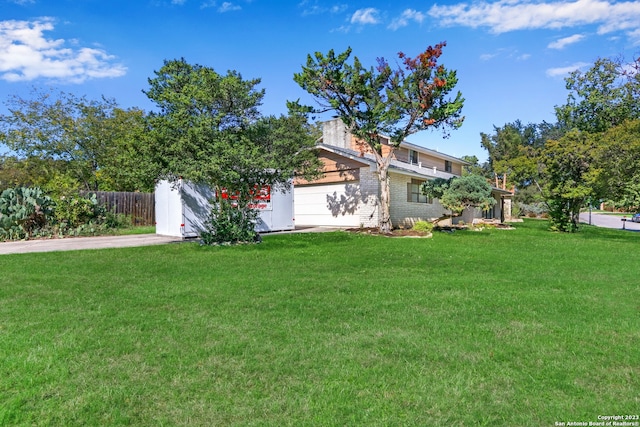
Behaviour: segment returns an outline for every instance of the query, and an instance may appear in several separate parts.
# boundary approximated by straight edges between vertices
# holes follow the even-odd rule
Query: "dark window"
[[[415,203],[433,203],[432,199],[421,193],[421,185],[425,182],[424,180],[412,179],[410,183],[407,183],[407,201]]]
[[[452,163],[450,161],[446,161],[445,159],[445,172],[451,173],[452,171]]]
[[[418,164],[418,152],[414,150],[409,150],[409,163],[412,164]]]

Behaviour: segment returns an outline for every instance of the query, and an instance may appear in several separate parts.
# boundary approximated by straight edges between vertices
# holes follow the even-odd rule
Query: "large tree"
[[[598,183],[602,191],[601,196],[612,202],[619,207],[629,210],[635,210],[640,209],[640,120],[629,120],[604,132],[598,136],[598,142],[594,149],[595,162],[597,166]]]
[[[545,122],[538,124],[525,124],[517,120],[500,127],[494,126],[493,134],[481,133],[481,144],[487,151],[489,155],[488,164],[492,173],[507,181],[507,187],[515,186],[520,193],[531,186],[541,192],[539,172],[539,155],[547,140],[560,138],[566,132],[559,125]]]
[[[588,199],[597,198],[601,191],[598,186],[598,172],[594,163],[597,140],[591,133],[572,130],[558,140],[548,140],[541,154],[545,165],[542,170],[543,188],[543,194],[549,207],[550,223],[550,228],[555,231],[573,232],[578,230],[580,209]]]
[[[558,122],[568,129],[574,128],[591,133],[598,133],[621,124],[626,120],[640,118],[640,58],[629,64],[620,59],[599,58],[587,71],[574,71],[565,79],[566,87],[569,92],[566,104],[555,108]]]
[[[331,49],[326,55],[318,52],[307,57],[307,61],[301,72],[294,75],[294,79],[301,87],[312,95],[319,104],[318,108],[310,108],[306,111],[324,112],[332,111],[340,117],[352,134],[365,143],[369,151],[375,155],[380,186],[380,218],[379,227],[382,232],[389,232],[392,228],[389,205],[390,199],[388,170],[395,149],[411,134],[431,128],[449,129],[459,127],[462,123],[461,109],[464,101],[459,91],[452,99],[448,96],[454,89],[458,80],[455,71],[448,70],[438,63],[445,43],[441,43],[427,49],[414,58],[409,57],[402,53],[398,55],[401,63],[394,68],[385,59],[379,59],[376,67],[365,67],[356,56],[350,64],[351,48],[338,55]],[[389,145],[385,147],[381,141],[381,134],[390,137]]]
[[[155,161],[158,165],[160,174],[171,179],[182,177],[193,182],[208,184],[217,194],[214,204],[218,217],[227,213],[232,217],[241,220],[229,207],[223,198],[224,190],[236,193],[240,209],[245,209],[250,216],[250,199],[256,185],[277,185],[286,186],[295,173],[307,173],[311,178],[318,170],[318,161],[311,151],[315,140],[304,116],[300,114],[278,117],[264,117],[258,112],[265,90],[258,89],[259,79],[245,80],[237,71],[230,71],[225,75],[218,74],[213,68],[187,62],[182,59],[167,61],[149,80],[149,89],[144,92],[157,106],[157,110],[149,114],[148,123]]]
[[[50,91],[34,90],[32,98],[28,99],[17,96],[10,97],[6,103],[10,114],[0,115],[0,140],[22,157],[27,159],[36,158],[52,164],[65,165],[58,172],[77,182],[80,187],[86,190],[97,190],[104,189],[102,184],[108,181],[107,189],[120,189],[118,181],[109,175],[109,171],[121,171],[126,169],[124,162],[117,163],[118,159],[122,160],[123,153],[117,151],[120,146],[139,143],[134,139],[141,134],[143,123],[140,119],[142,112],[136,109],[126,110],[120,109],[114,99],[91,100],[70,93]],[[128,153],[129,158],[126,164],[129,168],[138,168],[143,162],[132,153]],[[128,189],[149,190],[149,180],[142,179],[142,183],[130,185]]]

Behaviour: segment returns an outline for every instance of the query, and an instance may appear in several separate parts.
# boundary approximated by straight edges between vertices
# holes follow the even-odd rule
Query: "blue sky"
[[[448,42],[440,62],[458,72],[459,88],[465,99],[465,124],[444,140],[440,132],[424,132],[408,138],[411,142],[457,156],[475,155],[484,161],[487,153],[480,147],[480,132],[491,133],[494,127],[519,119],[524,122],[555,121],[554,106],[565,103],[568,93],[563,79],[571,70],[588,68],[598,57],[637,57],[640,51],[640,1],[584,0],[537,1],[533,0],[471,1],[328,1],[308,0],[286,1],[248,0],[0,0],[0,102],[15,94],[28,98],[31,88],[54,88],[95,99],[102,95],[113,98],[123,107],[154,108],[142,91],[148,88],[147,81],[166,59],[185,58],[188,62],[211,67],[220,73],[235,69],[246,78],[260,78],[266,92],[262,112],[279,115],[286,112],[286,100],[311,101],[293,79],[309,53],[345,50],[349,45],[364,64],[373,65],[378,56],[394,61],[400,51],[412,56],[441,41]]]

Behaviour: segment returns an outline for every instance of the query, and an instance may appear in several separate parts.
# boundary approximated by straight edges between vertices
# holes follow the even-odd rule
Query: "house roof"
[[[415,165],[391,159],[389,170],[392,172],[423,178],[433,179],[438,178],[448,179],[457,176],[453,174],[431,168],[422,167],[419,165]],[[322,149],[368,165],[376,168],[377,164],[374,155],[369,153],[361,153],[357,151],[336,146],[320,143],[316,146]]]
[[[406,140],[399,144],[399,147],[409,149],[437,158],[463,164],[464,165],[469,165],[470,163],[459,158],[441,152],[408,142]],[[350,131],[346,127],[340,118],[334,118],[334,119],[326,121],[322,124],[325,128],[332,123],[338,124],[338,129],[351,135]],[[379,134],[379,137],[390,141],[390,136],[383,134]],[[325,137],[325,133],[323,131],[323,136],[319,140],[320,143],[324,143],[323,138]],[[341,143],[338,147],[342,147]],[[333,144],[325,144],[328,145],[335,145]]]
[[[439,152],[439,151],[427,148],[404,141],[400,145],[400,147],[405,148],[411,149],[418,152],[427,154],[434,157],[457,162],[465,165],[469,165],[470,163],[466,161],[456,157],[443,153]]]
[[[396,160],[391,160],[389,169],[392,172],[424,179],[430,179],[439,178],[448,179],[459,176],[453,174],[431,168],[427,168],[416,165],[403,162]],[[316,147],[350,159],[371,167],[376,168],[377,164],[373,154],[363,153],[353,150],[326,144],[318,143]],[[493,185],[491,190],[495,193],[505,195],[513,195],[509,190],[504,190]]]

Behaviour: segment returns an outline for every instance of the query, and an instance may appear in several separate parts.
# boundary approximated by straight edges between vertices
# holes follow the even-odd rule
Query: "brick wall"
[[[360,222],[363,227],[377,227],[379,219],[379,184],[377,172],[370,167],[364,167],[360,169],[360,188],[362,204],[360,206]]]
[[[390,183],[391,187],[390,191],[391,195],[391,219],[394,227],[398,227],[411,228],[416,221],[429,221],[440,217],[446,212],[437,199],[430,203],[416,203],[407,201],[407,187],[411,180],[411,176],[402,175],[391,173],[390,175],[391,179]]]

